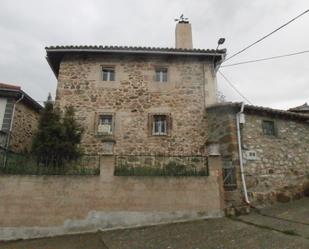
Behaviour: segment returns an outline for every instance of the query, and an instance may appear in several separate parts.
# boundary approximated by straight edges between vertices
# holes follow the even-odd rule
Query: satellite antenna
[[[186,19],[182,13],[179,18],[175,18],[174,21],[178,21],[180,23],[189,23],[189,21],[187,17]]]

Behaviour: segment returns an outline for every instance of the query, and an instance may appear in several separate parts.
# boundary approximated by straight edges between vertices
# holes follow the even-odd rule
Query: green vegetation
[[[289,235],[297,235],[295,236],[299,235],[293,230],[283,230],[282,232]]]
[[[68,162],[76,160],[82,155],[79,149],[79,144],[81,140],[82,133],[82,129],[76,121],[73,106],[66,107],[64,114],[62,118],[59,108],[55,108],[50,95],[45,103],[45,107],[41,113],[39,120],[38,131],[34,137],[32,148],[32,154],[36,157],[38,165],[43,165],[47,167],[51,166],[56,167],[61,167]]]
[[[44,108],[41,112],[39,119],[38,130],[33,139],[32,149],[31,153],[18,154],[10,151],[0,151],[0,173],[5,174],[22,174],[45,175],[94,175],[99,174],[99,156],[82,155],[79,146],[83,130],[80,125],[76,122],[74,110],[71,106],[65,108],[63,116],[58,108],[55,108],[50,95],[49,95]]]
[[[0,174],[10,174],[33,175],[99,175],[100,171],[99,162],[99,156],[83,156],[78,159],[74,160],[70,162],[67,162],[60,167],[52,166],[53,165],[48,166],[38,163],[36,157],[30,154],[18,154],[10,152],[6,155],[6,167],[0,167]],[[2,164],[4,156],[5,151],[1,151],[0,154],[1,164]]]
[[[208,170],[205,164],[204,167],[197,169],[194,164],[189,164],[187,165],[182,162],[179,162],[175,160],[172,160],[165,164],[159,166],[159,163],[155,163],[154,167],[148,165],[144,166],[138,165],[133,166],[129,164],[127,160],[122,160],[117,162],[115,168],[114,175],[119,176],[177,176],[175,177],[182,176],[208,176]]]

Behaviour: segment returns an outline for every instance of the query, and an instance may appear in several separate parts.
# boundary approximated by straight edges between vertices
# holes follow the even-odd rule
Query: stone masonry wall
[[[31,150],[32,140],[34,134],[37,129],[38,121],[39,117],[39,113],[21,102],[16,105],[12,129],[11,139],[10,142],[9,149],[15,152],[23,152]]]
[[[224,199],[228,207],[229,206],[235,206],[242,205],[243,201],[243,195],[241,177],[239,165],[238,145],[237,141],[236,124],[236,118],[235,114],[233,110],[225,109],[223,110],[215,108],[207,111],[207,119],[208,125],[209,141],[214,141],[219,143],[220,147],[220,152],[222,159],[222,167],[227,168],[233,169],[233,173],[232,173],[235,178],[235,185],[230,185],[225,184],[224,190],[225,188]]]
[[[257,155],[257,160],[246,160],[245,164],[245,168],[248,191],[251,199],[259,203],[282,201],[287,201],[290,199],[299,198],[303,190],[304,183],[309,181],[309,125],[304,122],[253,115],[246,115],[246,123],[243,129],[243,142],[246,149],[256,151]],[[267,136],[262,133],[262,120],[274,120],[276,129],[277,136]]]
[[[85,153],[104,153],[103,144],[106,138],[96,134],[95,126],[98,114],[103,113],[113,113],[115,122],[113,141],[115,141],[114,154],[147,154],[192,155],[204,154],[205,148],[205,143],[207,136],[206,122],[204,109],[205,99],[209,93],[205,92],[204,84],[213,84],[213,78],[208,61],[201,61],[196,58],[133,56],[110,56],[94,55],[90,57],[74,55],[65,57],[61,63],[58,82],[56,103],[62,108],[69,105],[74,105],[77,117],[85,129],[82,143]],[[172,119],[171,124],[172,128],[169,136],[151,136],[149,130],[148,115],[152,113],[163,113],[170,114]],[[115,66],[116,80],[111,82],[102,81],[102,68],[105,64]],[[154,73],[157,66],[168,67],[168,82],[161,83],[154,81]]]
[[[254,204],[261,205],[278,201],[286,201],[301,197],[305,183],[309,181],[309,124],[303,122],[277,117],[246,113],[245,118],[245,124],[241,124],[241,133],[242,139],[245,177],[250,201]],[[223,165],[229,161],[231,162],[231,166],[236,167],[236,189],[225,189],[225,199],[227,206],[235,206],[242,205],[243,201],[243,194],[239,163],[239,159],[237,143],[236,119],[235,117],[237,110],[229,109],[212,108],[208,110],[209,138],[220,142],[220,148],[223,159]],[[262,120],[274,120],[276,129],[277,136],[268,136],[263,134],[262,125]],[[256,160],[252,160],[246,159],[246,151],[255,151],[257,156]]]

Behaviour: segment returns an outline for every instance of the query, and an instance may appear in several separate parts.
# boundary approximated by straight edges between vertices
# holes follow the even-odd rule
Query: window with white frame
[[[167,68],[156,68],[155,71],[155,80],[158,82],[167,82],[168,70]]]
[[[152,116],[152,135],[168,135],[170,123],[170,119],[168,115],[160,114],[156,114]]]
[[[101,114],[103,115],[99,115],[99,119],[97,132],[100,134],[107,135],[112,135],[113,133],[113,115],[111,114]]]
[[[108,66],[104,67],[106,66],[102,67],[102,73],[103,81],[115,81],[115,67],[110,66],[106,67]]]

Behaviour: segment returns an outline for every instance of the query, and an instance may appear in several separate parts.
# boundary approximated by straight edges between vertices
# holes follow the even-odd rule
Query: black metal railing
[[[209,176],[208,163],[208,159],[206,156],[196,155],[185,156],[171,155],[173,156],[167,155],[116,155],[115,160],[115,168],[114,175],[119,176]]]
[[[18,153],[8,152],[4,150],[0,150],[0,174],[10,174],[33,175],[99,175],[100,171],[100,156],[96,155],[83,155],[79,158],[75,160],[68,162],[64,161],[61,165],[50,164],[48,165],[38,162],[36,156],[29,154],[23,153],[25,154]]]

